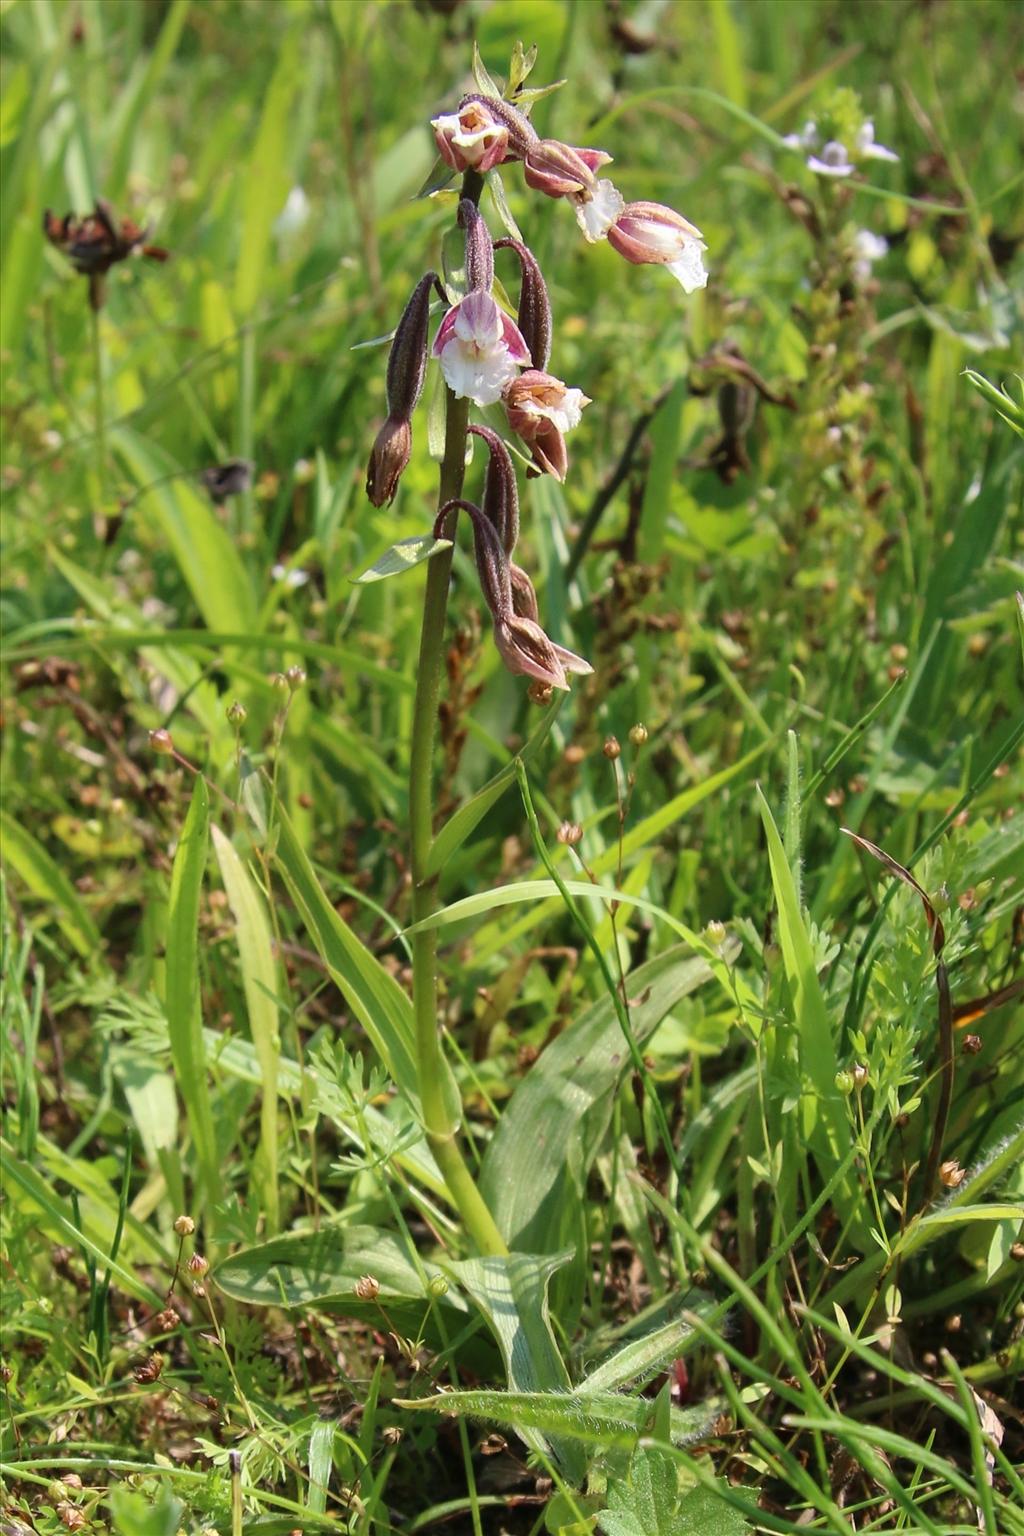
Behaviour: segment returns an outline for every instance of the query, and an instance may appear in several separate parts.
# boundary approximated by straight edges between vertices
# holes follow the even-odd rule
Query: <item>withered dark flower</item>
[[[61,219],[48,208],[44,213],[43,228],[46,238],[66,256],[76,271],[89,279],[90,304],[96,310],[102,306],[104,295],[103,279],[113,265],[125,260],[137,251],[149,259],[164,262],[170,257],[167,249],[147,243],[148,227],[140,226],[128,216],[116,221],[113,210],[106,200],[97,198],[93,213],[82,218],[69,213]]]
[[[236,458],[206,468],[200,472],[200,480],[214,502],[220,504],[228,498],[243,493],[251,485],[253,465],[250,461]]]

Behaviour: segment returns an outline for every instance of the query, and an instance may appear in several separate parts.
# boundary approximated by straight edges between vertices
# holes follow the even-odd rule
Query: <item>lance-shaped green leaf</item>
[[[643,1382],[665,1369],[675,1360],[688,1351],[698,1340],[690,1315],[695,1313],[699,1316],[710,1315],[715,1309],[714,1304],[706,1298],[687,1300],[687,1313],[624,1344],[591,1372],[577,1387],[580,1392],[615,1390],[636,1382]]]
[[[609,1393],[553,1392],[506,1392],[482,1389],[444,1392],[419,1399],[393,1399],[399,1407],[461,1416],[493,1422],[522,1436],[532,1430],[550,1438],[571,1439],[583,1445],[632,1449],[654,1426],[655,1404],[650,1400]],[[672,1408],[669,1418],[670,1443],[680,1445],[698,1441],[707,1431],[717,1409],[700,1405],[686,1409]]]
[[[509,1386],[514,1391],[533,1392],[566,1391],[571,1383],[551,1327],[547,1291],[551,1276],[574,1257],[571,1249],[545,1258],[527,1254],[469,1259],[450,1267],[484,1314],[501,1350]],[[519,1432],[530,1448],[551,1451],[574,1483],[582,1482],[587,1466],[573,1441],[549,1440],[537,1429],[527,1425]]]
[[[405,538],[396,542],[369,568],[353,580],[355,584],[367,584],[384,580],[403,573],[426,561],[436,554],[450,548],[452,541],[428,534]]]

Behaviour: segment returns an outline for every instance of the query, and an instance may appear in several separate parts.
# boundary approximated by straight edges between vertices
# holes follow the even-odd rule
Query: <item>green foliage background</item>
[[[768,1529],[843,1529],[847,1503],[877,1530],[1011,1530],[1021,1438],[1011,1411],[993,1481],[978,1404],[1002,1414],[1021,1364],[1021,1008],[1021,678],[1022,444],[963,370],[1018,393],[1024,332],[1019,9],[993,0],[934,3],[358,3],[354,0],[3,0],[0,131],[3,385],[5,1358],[11,1369],[2,1431],[12,1518],[62,1531],[68,1503],[123,1532],[232,1527],[242,1505],[276,1529],[422,1530],[448,1510],[471,1531],[634,1529]],[[509,207],[546,271],[555,314],[554,371],[590,395],[566,483],[523,481],[524,547],[551,634],[595,662],[529,760],[540,831],[565,879],[588,879],[554,831],[579,822],[587,870],[640,906],[577,898],[598,950],[623,967],[634,1029],[676,1134],[684,1180],[674,1190],[649,1095],[635,1092],[603,974],[536,853],[514,783],[444,866],[446,1013],[450,1051],[488,1195],[537,1262],[509,1283],[514,1315],[543,1322],[520,1381],[503,1355],[494,1277],[474,1273],[422,1145],[404,1075],[406,762],[423,572],[363,587],[352,580],[396,540],[429,530],[437,491],[424,405],[397,502],[377,512],[362,494],[367,452],[384,411],[384,338],[454,219],[454,196],[416,197],[435,164],[428,120],[467,88],[473,40],[499,78],[518,39],[540,49],[534,82],[568,81],[534,110],[541,133],[609,150],[624,195],[667,202],[700,226],[709,247],[710,288],[687,300],[668,274],[581,243],[568,208],[525,192],[517,166],[501,172]],[[471,559],[459,553],[452,599],[452,705],[442,733],[442,803],[451,810],[512,758],[539,720],[484,633]],[[665,1449],[675,1433],[630,1395],[627,1428],[597,1433],[573,1404],[598,1360],[670,1324],[677,1331],[599,1389],[623,1394],[688,1354],[693,1401],[710,1403],[710,1458]],[[980,1005],[956,1036],[955,1089],[941,1153],[968,1174],[928,1215],[920,1197],[938,1106],[935,962],[921,903],[839,833],[856,829],[913,870],[943,915],[954,1006]],[[171,261],[118,266],[94,328],[83,282],[42,236],[43,210],[87,212],[98,195],[147,224]],[[842,86],[901,158],[837,194],[780,144]],[[796,408],[760,402],[733,483],[714,472],[723,341]],[[188,1210],[217,1274],[168,1339],[152,1328],[184,1247],[171,1223]],[[495,1473],[474,1426],[394,1407],[466,1378],[512,1445]],[[253,487],[218,509],[195,476],[233,455],[256,463]],[[587,520],[639,417],[659,406],[621,488],[590,532]],[[871,276],[852,277],[856,229],[889,241]],[[277,222],[294,187],[309,201],[299,228]],[[153,753],[148,733],[166,728],[185,763]],[[166,1356],[159,1381],[134,1379],[151,1348]],[[561,1399],[501,1408],[504,1387]],[[368,1270],[381,1280],[383,1311],[355,1291]],[[108,1503],[106,1467],[139,1484]],[[542,1139],[558,1123],[565,1143],[545,1164]],[[513,1429],[539,1454],[539,1486]],[[512,905],[494,889],[530,881]]]

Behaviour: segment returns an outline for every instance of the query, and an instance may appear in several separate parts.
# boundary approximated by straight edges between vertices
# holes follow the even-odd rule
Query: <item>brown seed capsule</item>
[[[570,744],[565,748],[563,756],[566,763],[571,766],[577,766],[586,758],[586,750],[580,744]]]
[[[611,761],[617,760],[621,754],[621,747],[616,737],[610,735],[605,741],[602,748],[604,756]]]
[[[1015,1242],[1009,1249],[1011,1259],[1018,1263],[1024,1261],[1024,1242]]]
[[[568,846],[575,846],[581,841],[583,834],[583,827],[579,824],[566,821],[559,826],[556,836],[559,843]]]
[[[195,1231],[195,1221],[190,1217],[184,1214],[178,1216],[173,1223],[175,1233],[182,1237],[192,1235]]]
[[[968,1034],[964,1036],[961,1047],[962,1053],[968,1055],[975,1055],[980,1053],[983,1047],[983,1043],[980,1036],[973,1034]]]
[[[398,1425],[386,1425],[382,1430],[382,1438],[385,1444],[391,1446],[399,1445],[403,1437],[403,1431]]]
[[[174,751],[174,745],[172,737],[168,730],[161,728],[149,731],[149,743],[151,750],[162,755],[171,755]]]
[[[136,1382],[140,1384],[152,1384],[158,1379],[164,1369],[165,1357],[156,1351],[143,1363],[135,1368],[132,1373]]]
[[[87,1523],[87,1518],[83,1511],[69,1501],[61,1501],[55,1507],[55,1512],[67,1530],[74,1531],[82,1529]]]
[[[953,1158],[940,1164],[938,1172],[940,1182],[946,1187],[952,1189],[956,1188],[962,1183],[966,1176],[966,1170]]]
[[[171,1332],[177,1328],[180,1320],[177,1312],[172,1308],[167,1308],[154,1315],[152,1322],[154,1332],[161,1333]]]
[[[355,1294],[360,1300],[367,1301],[374,1300],[379,1296],[380,1286],[378,1281],[373,1275],[365,1274],[357,1282],[355,1288]]]
[[[185,1266],[187,1273],[191,1276],[200,1279],[206,1274],[209,1268],[209,1263],[201,1253],[195,1252],[190,1257]]]

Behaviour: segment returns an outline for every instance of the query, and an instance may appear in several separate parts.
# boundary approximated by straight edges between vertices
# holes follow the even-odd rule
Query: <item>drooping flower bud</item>
[[[494,250],[508,248],[516,252],[521,266],[521,280],[517,323],[529,349],[533,367],[540,370],[546,369],[550,354],[552,318],[548,292],[540,267],[531,251],[520,241],[511,237],[505,237],[493,243]]]
[[[664,205],[648,202],[635,202],[625,206],[607,232],[607,238],[614,249],[632,264],[661,264],[667,266],[688,293],[704,287],[709,279],[701,257],[706,247],[699,230],[679,214]]]
[[[394,500],[400,478],[411,457],[412,436],[410,423],[389,417],[379,431],[372,450],[368,466],[366,489],[370,502],[378,508]]]
[[[462,510],[469,514],[473,524],[475,557],[483,595],[495,622],[512,612],[512,594],[509,571],[509,562],[498,533],[485,513],[475,504],[463,499],[452,499],[442,507],[435,522],[434,538],[446,537],[445,524],[449,513],[454,510]]]
[[[461,199],[458,210],[458,222],[465,232],[465,269],[468,292],[479,291],[490,294],[494,282],[493,244],[485,221],[475,203],[469,199]]]
[[[386,382],[388,417],[377,436],[369,460],[366,487],[368,498],[378,508],[393,500],[400,478],[410,459],[412,446],[411,417],[421,393],[426,370],[430,296],[437,275],[431,271],[424,275],[413,291],[395,331],[388,359]]]
[[[530,619],[511,614],[495,620],[494,631],[497,648],[508,670],[515,675],[527,676],[549,687],[567,691],[568,687],[565,671],[554,646],[539,624]]]
[[[574,148],[556,140],[538,139],[526,149],[524,172],[527,185],[551,197],[571,196],[594,185],[594,173],[613,159],[603,151],[581,148]]]
[[[536,369],[527,369],[505,387],[502,397],[510,425],[530,448],[539,472],[552,474],[558,481],[563,482],[569,465],[564,434],[578,425],[584,408],[591,400],[578,389],[569,387],[555,377]]]
[[[519,504],[515,470],[509,450],[499,436],[490,428],[475,424],[468,427],[468,432],[484,440],[489,450],[489,460],[485,478],[482,509],[496,530],[507,555],[511,556],[518,540],[519,530]]]
[[[501,309],[489,293],[474,290],[445,314],[433,346],[433,355],[438,357],[447,383],[457,398],[468,397],[481,407],[497,403],[505,386],[516,376],[517,367],[529,366],[530,356],[526,343],[514,322]]]

